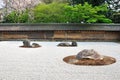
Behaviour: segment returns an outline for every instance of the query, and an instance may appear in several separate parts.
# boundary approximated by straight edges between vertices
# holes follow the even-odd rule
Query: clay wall
[[[102,40],[100,41],[115,41],[120,40],[120,32],[116,31],[76,31],[78,30],[72,31],[66,31],[63,30],[59,31],[6,31],[0,32],[0,39],[3,40],[14,40],[29,39],[44,40],[89,40],[87,41],[91,40],[90,41],[94,40],[98,41]]]

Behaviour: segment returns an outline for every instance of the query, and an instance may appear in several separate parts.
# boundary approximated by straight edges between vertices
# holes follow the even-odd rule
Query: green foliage
[[[18,18],[18,22],[23,23],[27,23],[29,19],[29,17],[28,12],[23,12],[25,13],[20,14]]]
[[[89,23],[111,23],[112,21],[104,15],[108,12],[107,5],[95,6],[94,7],[86,2],[84,5],[80,4],[74,6],[70,6],[70,5],[65,3],[61,3],[53,2],[55,3],[45,4],[40,4],[36,6],[33,10],[34,15],[31,16],[33,16],[31,20],[32,23],[82,23],[80,22]],[[25,11],[21,13],[15,12],[15,11],[10,13],[10,14],[5,17],[5,21],[7,22],[14,23],[23,23],[30,22],[29,17],[29,11],[25,10],[27,11]]]
[[[10,14],[4,17],[4,22],[9,23],[16,23],[16,17],[17,17],[15,12],[11,12]]]
[[[20,13],[14,11],[12,12],[6,16],[4,18],[4,22],[9,23],[24,23],[28,22],[28,16],[29,18],[28,13],[27,11]]]
[[[63,16],[64,10],[63,9],[65,4],[59,3],[60,4],[56,3],[53,3],[49,4],[41,4],[35,7],[34,12],[34,22],[37,23],[59,23],[64,22],[64,14]]]
[[[112,22],[110,19],[106,18],[105,14],[108,10],[107,11],[107,6],[105,5],[97,6],[93,7],[93,6],[87,3],[86,3],[82,6],[81,4],[77,5],[73,6],[75,7],[70,6],[66,5],[68,6],[65,6],[65,15],[68,22],[73,23],[78,23],[82,22],[87,23],[100,23],[98,22],[103,23],[107,23],[105,22],[110,23]]]
[[[85,1],[86,2],[92,5],[93,6],[98,6],[104,3],[106,1],[104,0],[72,0],[69,2],[73,5],[80,4],[84,5]]]

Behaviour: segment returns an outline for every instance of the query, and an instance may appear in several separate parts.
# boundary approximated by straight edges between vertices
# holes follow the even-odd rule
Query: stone
[[[42,47],[40,45],[36,43],[32,43],[32,47]]]
[[[77,46],[77,42],[76,41],[72,41],[71,46]]]
[[[30,42],[30,40],[26,39],[27,40],[23,40],[23,46],[26,47],[31,47]]]
[[[85,49],[83,50],[76,55],[76,58],[80,60],[81,59],[92,59],[97,60],[98,59],[102,59],[102,57],[99,53],[98,55],[98,51],[97,53],[96,51],[92,49],[88,50],[89,49]]]
[[[68,43],[60,43],[56,46],[70,46],[70,44]]]

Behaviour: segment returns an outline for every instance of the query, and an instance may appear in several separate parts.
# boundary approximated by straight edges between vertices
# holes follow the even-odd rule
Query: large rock
[[[23,46],[26,47],[31,47],[30,42],[30,40],[24,40],[23,42]]]
[[[92,59],[97,60],[98,59],[102,59],[102,57],[99,53],[98,55],[98,51],[97,53],[96,51],[92,49],[88,50],[89,49],[85,49],[83,50],[76,55],[76,58],[80,60],[81,59]]]

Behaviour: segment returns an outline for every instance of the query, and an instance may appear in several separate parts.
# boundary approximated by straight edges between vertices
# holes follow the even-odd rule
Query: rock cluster
[[[23,46],[20,47],[24,47],[28,48],[26,47],[30,48],[34,48],[41,47],[40,45],[36,43],[32,43],[32,45],[30,44],[30,40],[26,39],[27,40],[23,40]]]

